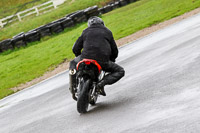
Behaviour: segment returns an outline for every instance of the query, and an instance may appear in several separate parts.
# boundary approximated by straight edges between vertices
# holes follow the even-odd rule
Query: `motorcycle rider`
[[[73,46],[72,50],[76,57],[75,59],[70,62],[70,66],[69,69],[72,70],[76,69],[76,64],[83,59],[92,59],[97,61],[101,66],[104,71],[108,73],[98,84],[97,82],[97,89],[99,89],[101,95],[106,96],[106,94],[104,90],[104,86],[106,85],[110,85],[116,82],[122,78],[124,76],[125,72],[123,68],[117,64],[116,65],[115,60],[118,56],[118,49],[113,37],[112,32],[107,28],[106,28],[102,19],[98,17],[95,16],[88,19],[88,28],[85,29],[82,33],[82,34],[78,39]],[[72,93],[73,96],[74,94],[74,88],[76,84],[76,75],[70,72],[69,76],[70,80],[70,88],[69,88]]]

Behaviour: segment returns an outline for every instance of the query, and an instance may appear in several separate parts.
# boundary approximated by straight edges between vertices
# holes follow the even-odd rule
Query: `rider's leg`
[[[102,90],[101,90],[103,95],[106,95],[104,90],[104,86],[106,85],[110,85],[116,82],[122,78],[124,76],[125,72],[123,68],[117,64],[113,62],[109,61],[110,62],[101,63],[99,64],[103,67],[102,68],[104,71],[110,73],[106,75],[103,79],[103,80],[98,83],[97,88],[102,88]]]

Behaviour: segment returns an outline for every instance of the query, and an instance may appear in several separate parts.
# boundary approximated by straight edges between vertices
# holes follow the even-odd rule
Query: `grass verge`
[[[29,47],[18,49],[14,51],[7,52],[0,54],[0,99],[8,95],[14,92],[7,88],[11,88],[31,80],[44,74],[46,71],[54,69],[57,65],[61,63],[65,60],[71,60],[74,56],[71,50],[73,44],[80,35],[83,29],[87,28],[87,23],[77,25],[76,27],[70,29],[66,29],[63,33],[48,38],[44,38],[43,41],[30,44],[29,43]],[[137,2],[121,8],[117,9],[109,13],[102,16],[103,20],[104,20],[107,27],[113,32],[115,39],[121,38],[131,34],[139,30],[152,25],[169,19],[194,9],[200,6],[200,1],[198,0],[142,0]]]
[[[26,32],[33,29],[45,24],[47,24],[55,20],[63,17],[70,13],[71,13],[78,10],[84,9],[91,6],[96,5],[100,6],[111,0],[68,0],[63,4],[61,5],[56,9],[52,12],[47,13],[36,17],[37,16],[28,17],[24,18],[21,22],[16,21],[16,22],[9,25],[0,30],[0,40],[2,40],[10,38],[15,35],[23,31],[24,32]]]

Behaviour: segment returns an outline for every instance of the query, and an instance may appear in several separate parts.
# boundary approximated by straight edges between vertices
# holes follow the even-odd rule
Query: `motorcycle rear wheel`
[[[88,92],[89,90],[90,80],[85,80],[87,81],[82,80],[84,81],[81,81],[78,95],[77,104],[77,111],[80,113],[86,113],[88,111],[89,101],[89,96]]]

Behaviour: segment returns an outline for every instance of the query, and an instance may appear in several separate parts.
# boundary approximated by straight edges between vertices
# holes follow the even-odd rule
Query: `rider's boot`
[[[77,99],[75,95],[76,81],[76,72],[75,74],[74,70],[70,70],[69,73],[69,89],[72,95],[72,97],[74,100],[78,100]]]
[[[102,80],[96,85],[98,86],[96,86],[100,93],[100,95],[106,96],[106,94],[104,90],[105,82],[106,81]]]

